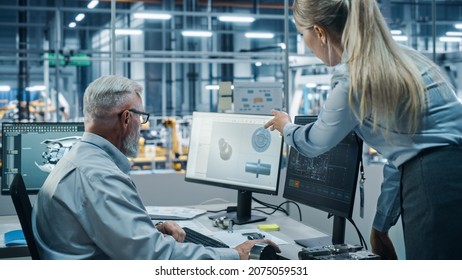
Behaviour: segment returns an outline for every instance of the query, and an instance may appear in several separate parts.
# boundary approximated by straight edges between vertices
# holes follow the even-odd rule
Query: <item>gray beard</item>
[[[122,143],[125,156],[130,157],[137,157],[139,145],[140,132],[139,130],[135,130],[127,136],[123,141],[123,143]]]

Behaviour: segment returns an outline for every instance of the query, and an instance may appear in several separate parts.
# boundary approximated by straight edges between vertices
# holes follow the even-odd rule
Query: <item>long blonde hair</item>
[[[375,0],[294,0],[293,8],[295,21],[301,28],[309,28],[317,24],[338,35],[342,35],[341,39],[350,73],[350,81],[349,98],[352,108],[360,108],[353,111],[362,124],[366,118],[372,117],[373,130],[376,130],[380,122],[380,128],[386,128],[385,134],[400,127],[406,132],[412,134],[418,130],[420,117],[425,108],[426,85],[416,64],[417,60],[425,66],[432,67],[432,63],[421,54],[398,46],[391,34]]]

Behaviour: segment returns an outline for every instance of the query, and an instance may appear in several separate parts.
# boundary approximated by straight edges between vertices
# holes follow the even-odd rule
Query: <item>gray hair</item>
[[[132,94],[135,93],[140,96],[143,89],[139,84],[127,78],[120,76],[102,76],[89,84],[84,94],[83,101],[83,109],[85,122],[96,118],[103,118],[107,116],[115,110],[120,108],[132,98],[133,98]]]

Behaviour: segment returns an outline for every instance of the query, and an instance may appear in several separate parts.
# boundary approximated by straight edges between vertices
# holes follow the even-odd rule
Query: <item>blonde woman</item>
[[[307,46],[328,66],[335,66],[332,79],[332,89],[315,123],[304,126],[293,125],[287,113],[273,110],[274,118],[264,126],[282,133],[286,142],[307,156],[316,156],[328,150],[344,138],[349,131],[354,130],[367,144],[380,152],[388,161],[384,168],[384,178],[371,233],[372,250],[386,259],[396,259],[396,254],[393,245],[388,236],[388,231],[402,215],[406,255],[406,259],[460,259],[460,252],[454,248],[462,248],[462,133],[462,106],[454,91],[436,65],[415,50],[397,45],[391,36],[384,19],[375,0],[294,0],[293,9],[295,23]]]

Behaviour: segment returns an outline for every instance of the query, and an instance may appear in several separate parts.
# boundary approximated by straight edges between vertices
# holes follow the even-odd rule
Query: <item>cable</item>
[[[360,245],[364,247],[367,251],[368,249],[367,244],[359,229],[356,225],[352,218],[346,218],[355,228],[357,232],[360,241]],[[331,213],[328,213],[327,219],[329,219],[335,215]]]
[[[277,211],[279,210],[280,211],[286,213],[286,215],[290,215],[289,214],[285,209],[281,208],[282,205],[292,203],[297,207],[299,214],[299,221],[302,222],[302,215],[301,210],[298,204],[292,201],[288,200],[282,203],[277,206],[264,202],[254,198],[251,199],[255,200],[258,204],[259,203],[268,207],[274,209],[274,211],[270,213],[268,213],[257,208],[254,208],[254,210],[261,212],[267,215],[271,215]]]
[[[265,202],[262,201],[255,198],[253,198],[253,200],[260,204],[261,204],[266,207],[262,207],[264,208],[268,208],[278,210],[284,213],[288,216],[289,214],[286,209],[281,208],[272,204]],[[255,207],[254,209],[258,211],[259,211],[258,208],[263,208],[261,207]]]
[[[214,198],[204,201],[198,205],[203,205],[214,204],[215,202],[226,203],[230,203],[230,201],[220,198]],[[231,212],[227,210],[231,207],[233,206],[229,206],[225,209],[215,210],[207,210],[207,212],[211,213],[215,213],[224,212],[222,211]]]
[[[351,218],[348,218],[348,220],[355,228],[358,234],[360,241],[361,246],[364,246],[365,249],[368,250],[368,247],[366,242],[364,238],[359,229]]]

